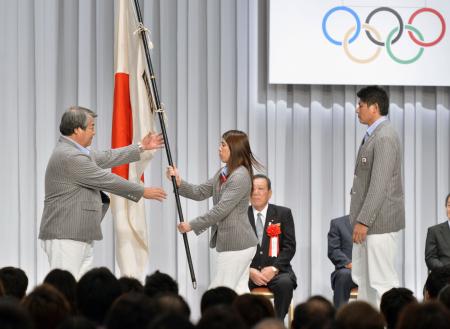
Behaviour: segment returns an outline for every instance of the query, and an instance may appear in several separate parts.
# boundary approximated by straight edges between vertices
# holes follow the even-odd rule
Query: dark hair
[[[427,302],[422,304],[414,303],[408,305],[408,306],[401,312],[396,329],[448,329],[450,321],[450,313],[444,306],[437,302]]]
[[[194,325],[187,319],[183,316],[176,314],[167,314],[167,313],[159,316],[154,319],[147,328],[150,329],[195,329]]]
[[[424,289],[428,294],[429,299],[436,299],[440,290],[447,284],[450,283],[450,265],[444,265],[446,266],[436,268],[431,271],[428,276],[425,285]]]
[[[70,314],[71,310],[70,305],[62,293],[52,286],[45,283],[39,286],[38,286],[28,295],[21,302],[28,311],[32,318],[36,329],[56,329]]]
[[[196,327],[198,329],[246,329],[247,327],[238,313],[234,311],[231,307],[223,305],[219,305],[208,308],[202,316],[198,323]]]
[[[202,296],[200,306],[202,315],[208,308],[213,306],[220,305],[231,305],[238,296],[236,292],[232,288],[226,287],[221,286],[207,290]]]
[[[95,324],[84,317],[80,316],[71,316],[73,317],[69,317],[61,323],[61,325],[56,329],[96,329],[96,328]]]
[[[191,311],[186,301],[180,295],[170,292],[160,293],[154,297],[156,310],[157,314],[162,314],[166,313],[171,314],[176,314],[184,317],[189,320]]]
[[[294,310],[294,317],[292,323],[292,328],[296,329],[303,328],[328,328],[331,324],[334,318],[335,313],[335,309],[332,303],[324,297],[315,295],[309,298],[307,301],[296,306]]]
[[[449,193],[446,198],[445,207],[447,207],[449,198],[450,198],[450,193]]]
[[[345,305],[338,310],[335,323],[335,329],[384,329],[384,320],[382,316],[376,309],[366,302],[360,301],[356,301]]]
[[[357,92],[357,95],[362,102],[367,103],[368,106],[376,104],[378,105],[380,115],[385,116],[389,113],[389,98],[385,90],[378,86],[368,86],[363,88]]]
[[[149,297],[142,293],[137,293],[133,292],[131,293],[127,293],[118,298],[113,304],[105,320],[106,327],[109,329],[137,329],[146,328],[148,324],[152,321],[156,314],[154,302]]]
[[[271,181],[268,176],[267,176],[263,174],[256,174],[253,176],[253,180],[258,179],[265,179],[267,183],[268,190],[271,190]]]
[[[248,171],[251,177],[253,177],[253,166],[260,168],[261,166],[254,156],[251,150],[249,140],[247,134],[241,131],[237,130],[229,130],[222,135],[223,140],[226,142],[230,150],[230,156],[229,160],[227,164],[228,170],[228,176],[236,169],[240,166],[244,166]]]
[[[121,287],[116,277],[112,274],[110,270],[105,267],[91,269],[83,275],[77,284],[76,291],[76,300],[78,308],[81,314],[97,324],[102,324],[110,307],[117,297],[121,296]]]
[[[168,274],[162,273],[158,270],[152,274],[146,277],[145,281],[144,290],[145,294],[150,297],[153,297],[160,293],[166,292],[170,292],[178,294],[178,283],[170,276]]]
[[[260,321],[266,318],[271,318],[275,317],[275,312],[272,303],[265,297],[258,295],[244,294],[237,297],[233,303],[233,307],[243,320],[245,324],[249,327],[256,325]]]
[[[144,292],[144,287],[141,282],[137,279],[132,277],[122,277],[118,279],[119,282],[121,287],[122,293],[135,292]]]
[[[24,308],[23,306],[17,303],[7,302],[0,299],[0,328],[17,329],[32,329],[33,327],[32,320],[28,312]]]
[[[94,118],[98,116],[92,111],[86,108],[78,106],[72,106],[63,114],[61,119],[60,126],[60,130],[61,134],[65,136],[69,136],[74,133],[75,129],[80,128],[86,131],[89,116],[90,117]]]
[[[65,296],[70,305],[73,312],[75,313],[76,307],[76,281],[73,275],[69,271],[60,269],[52,269],[47,275],[44,280],[44,283],[48,283],[54,287]]]
[[[383,294],[381,299],[380,308],[381,312],[386,320],[387,329],[394,329],[397,323],[398,317],[401,312],[408,304],[413,303],[417,303],[417,300],[414,296],[412,291],[406,288],[392,288]]]
[[[13,296],[21,300],[25,295],[27,289],[28,283],[28,279],[26,273],[22,269],[14,267],[8,266],[10,267],[4,267],[0,269],[0,280],[3,285],[5,295],[9,296]]]

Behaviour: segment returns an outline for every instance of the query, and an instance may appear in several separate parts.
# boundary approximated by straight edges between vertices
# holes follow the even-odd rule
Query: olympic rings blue
[[[334,39],[328,34],[326,24],[328,19],[330,15],[337,11],[345,11],[349,13],[355,18],[356,22],[356,29],[354,35],[349,39],[349,43],[351,43],[356,40],[356,39],[359,35],[361,30],[361,23],[357,14],[354,10],[346,6],[338,6],[329,10],[325,15],[322,21],[322,29],[325,36],[330,42],[336,45],[343,45],[342,41],[338,41]]]

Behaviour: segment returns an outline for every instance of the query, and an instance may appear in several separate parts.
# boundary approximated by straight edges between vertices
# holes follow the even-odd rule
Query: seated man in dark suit
[[[352,260],[352,245],[353,247],[352,234],[353,230],[350,224],[349,215],[342,217],[333,219],[330,223],[330,229],[328,235],[328,256],[329,258],[335,266],[335,270],[331,275],[331,285],[334,292],[333,301],[336,308],[338,308],[349,301],[351,289],[357,287],[352,280],[351,276]]]
[[[442,223],[429,227],[427,234],[426,240],[425,251],[425,259],[427,267],[431,271],[439,267],[450,264],[450,193],[446,198],[446,204],[447,214],[448,220]]]
[[[290,209],[285,207],[269,204],[268,202],[272,195],[270,179],[264,175],[255,175],[253,178],[253,189],[251,197],[251,205],[248,210],[248,214],[249,220],[259,241],[256,254],[250,266],[250,275],[249,288],[251,290],[257,287],[266,287],[274,294],[274,304],[277,317],[283,320],[288,311],[294,290],[297,286],[296,277],[293,271],[290,263],[296,251],[295,231],[293,217]]]

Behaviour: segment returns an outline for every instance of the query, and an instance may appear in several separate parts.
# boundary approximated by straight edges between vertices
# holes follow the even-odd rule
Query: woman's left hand
[[[178,225],[178,231],[181,233],[186,233],[191,231],[192,229],[189,223],[187,222],[183,222],[179,224]]]

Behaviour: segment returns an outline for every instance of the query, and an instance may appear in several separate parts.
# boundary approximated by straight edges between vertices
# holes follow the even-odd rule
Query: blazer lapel
[[[256,235],[257,235],[256,233],[255,220],[253,211],[253,207],[251,206],[249,206],[248,209],[248,217],[251,225],[255,234]]]
[[[450,250],[450,228],[447,219],[447,221],[442,224],[440,228],[441,235],[443,240],[444,240],[447,245],[447,250]]]

